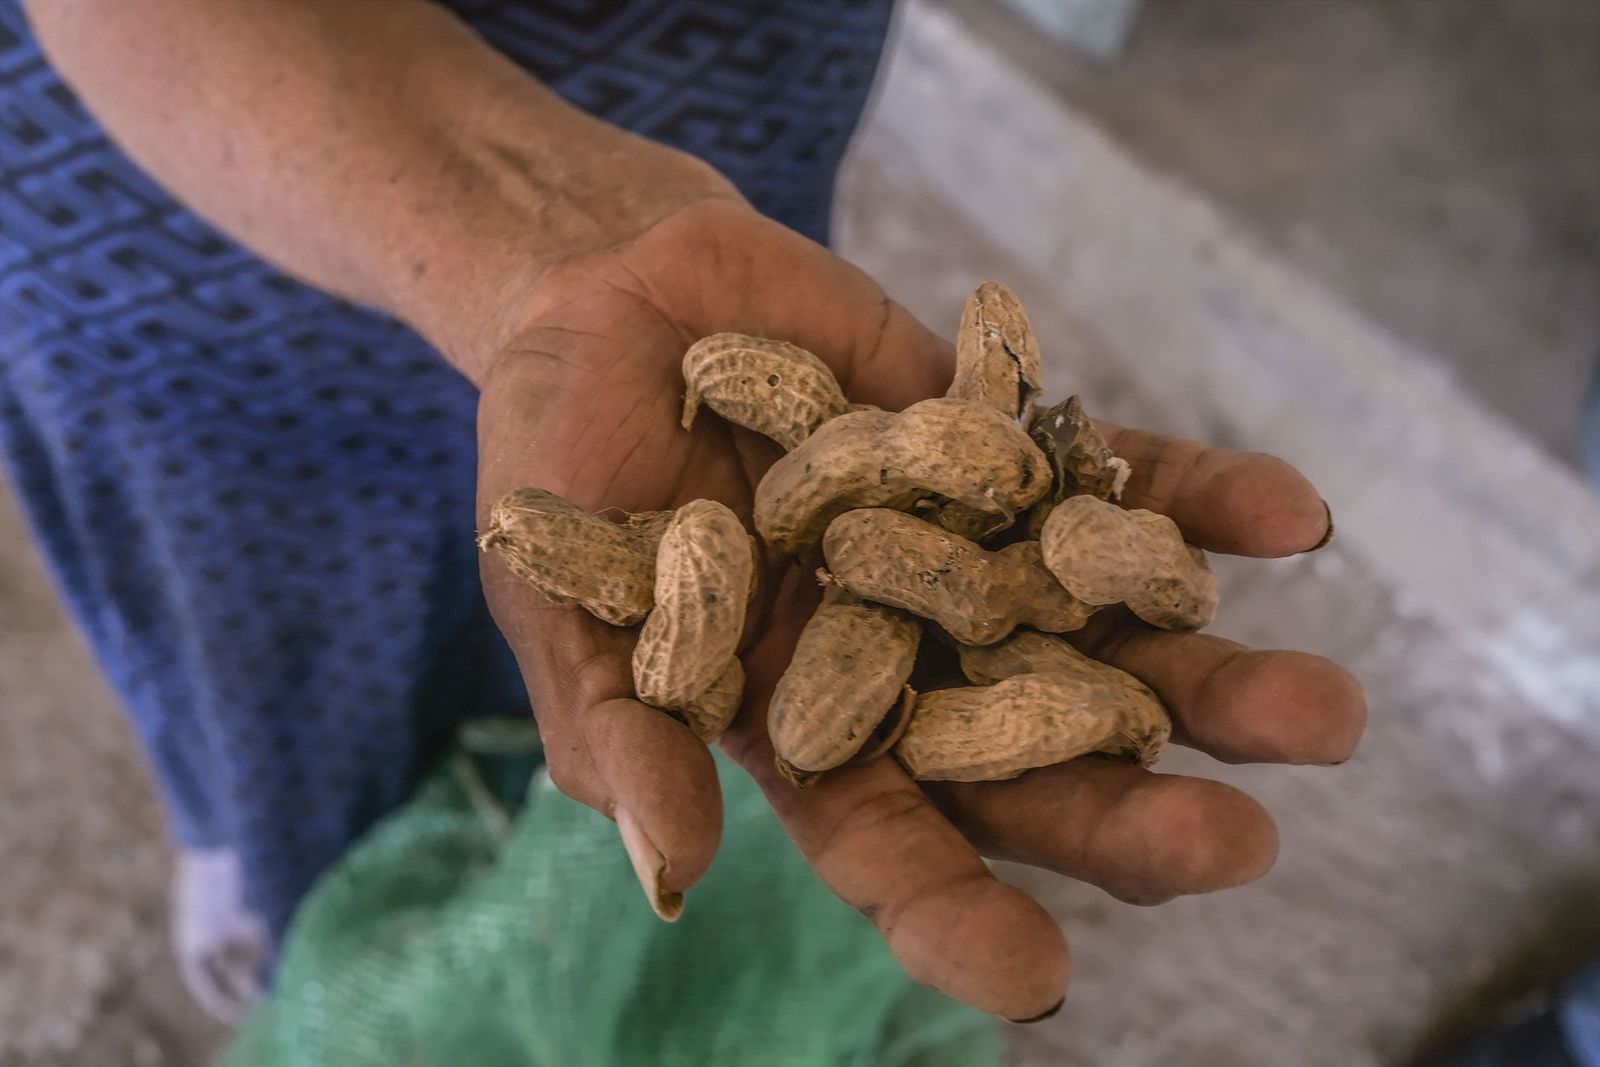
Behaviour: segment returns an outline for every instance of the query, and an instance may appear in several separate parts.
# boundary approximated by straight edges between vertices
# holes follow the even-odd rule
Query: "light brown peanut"
[[[955,376],[946,396],[965,399],[988,406],[1014,420],[1023,415],[1041,388],[1040,356],[1036,340],[1020,301],[1005,284],[985,281],[968,297],[957,332]]]
[[[1092,674],[1058,672],[1015,675],[992,685],[931,691],[919,694],[910,724],[894,752],[911,777],[921,780],[976,781],[1009,779],[1033,768],[1059,763],[1090,753],[1102,753],[1146,764],[1156,757],[1171,729],[1167,715],[1155,698]]]
[[[1062,499],[1086,493],[1108,501],[1118,500],[1131,473],[1129,463],[1115,455],[1086,412],[1079,397],[1073,396],[1039,414],[1029,426],[1030,436],[1046,457],[1053,473],[1051,491],[1029,511],[1029,535],[1038,537],[1050,512]]]
[[[675,709],[697,736],[709,744],[714,743],[725,731],[736,715],[742,699],[745,679],[742,663],[737,656],[732,656],[707,690],[681,708]]]
[[[635,688],[641,701],[660,708],[682,710],[699,701],[726,670],[739,645],[755,577],[754,542],[734,513],[720,502],[698,499],[679,508],[663,534],[657,554],[654,589],[655,607],[646,619],[632,657]]]
[[[910,515],[886,509],[861,509],[842,514],[829,526],[823,543],[832,580],[865,599],[899,608],[938,623],[960,643],[978,645],[999,641],[1020,624],[1057,633],[1080,628],[1096,610],[1066,592],[1044,567],[1039,542],[1022,542],[994,551]]]
[[[1015,675],[1028,673],[1075,672],[1085,663],[1107,666],[1084,655],[1060,637],[1025,628],[1019,628],[1005,640],[988,645],[958,645],[961,671],[973,685],[990,685]]]
[[[1049,473],[1042,454],[1015,421],[993,409],[959,399],[934,398],[914,405],[899,413],[866,410],[844,414],[827,422],[769,470],[758,487],[754,512],[756,528],[770,545],[792,552],[815,543],[835,517],[857,507],[908,507],[922,500],[955,501],[1007,522],[1048,490]]]
[[[686,392],[681,425],[689,430],[702,401],[724,419],[773,439],[787,451],[796,447],[822,423],[846,412],[849,406],[832,372],[812,353],[786,342],[734,333],[720,333],[703,338],[690,347],[682,361]]]
[[[799,637],[791,662],[775,689],[768,709],[768,727],[780,773],[798,785],[816,774],[841,765],[858,753],[874,730],[904,696],[921,636],[920,622],[892,608],[865,602],[838,587],[831,587]]]
[[[1217,582],[1201,551],[1185,544],[1175,523],[1165,516],[1142,509],[1129,510],[1087,494],[1068,498],[1056,506],[1043,526],[1041,541],[1046,566],[1072,595],[1095,606],[1122,602],[1145,622],[1169,630],[1195,630],[1212,621],[1218,604]]]
[[[493,505],[488,525],[477,541],[481,550],[495,549],[513,573],[534,586],[544,597],[556,603],[579,605],[605,622],[625,626],[639,622],[653,606],[657,547],[672,513],[650,512],[629,516],[620,524],[585,510],[546,490],[526,487],[507,494]]]
[[[1170,729],[1167,713],[1158,696],[1134,676],[1084,654],[1060,637],[1032,630],[1020,629],[1007,639],[991,646],[959,646],[960,667],[968,680],[979,686],[993,685],[1012,677],[1027,674],[1064,674],[1106,686],[1130,706],[1142,709],[1151,727],[1146,735],[1153,748],[1138,756],[1141,763],[1152,763],[1157,751],[1165,742]],[[1166,726],[1158,725],[1157,712]]]

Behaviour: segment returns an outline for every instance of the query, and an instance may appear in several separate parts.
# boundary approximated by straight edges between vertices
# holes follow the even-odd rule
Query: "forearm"
[[[725,183],[697,161],[609,126],[570,107],[488,46],[444,9],[423,0],[116,0],[27,0],[30,16],[54,63],[122,147],[188,205],[290,272],[313,284],[399,315],[430,338],[475,379],[499,338],[498,310],[554,260],[611,245],[689,202],[730,192]]]

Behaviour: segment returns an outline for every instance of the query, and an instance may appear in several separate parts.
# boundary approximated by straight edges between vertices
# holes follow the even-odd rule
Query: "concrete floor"
[[[950,0],[949,7],[970,27],[1157,169],[1196,186],[1224,207],[1232,219],[1403,340],[1438,357],[1448,374],[1561,460],[1573,461],[1577,399],[1600,358],[1600,12],[1600,4],[1559,0],[1143,0],[1124,54],[1111,63],[1088,60],[1056,46],[985,0]]]
[[[877,116],[850,163],[841,196],[840,247],[929,323],[951,328],[966,290],[979,278],[1007,279],[1024,296],[1044,344],[1052,393],[1081,391],[1103,415],[1282,453],[1316,474],[1340,518],[1340,538],[1318,556],[1252,566],[1223,563],[1223,634],[1320,652],[1346,663],[1368,686],[1374,723],[1362,753],[1341,769],[1218,768],[1180,752],[1163,769],[1217,774],[1256,793],[1279,815],[1285,844],[1278,869],[1256,887],[1145,911],[1020,869],[1005,873],[1040,893],[1073,937],[1078,984],[1063,1016],[1012,1035],[1018,1065],[1259,1067],[1395,1064],[1435,1019],[1490,989],[1511,958],[1534,970],[1558,965],[1588,933],[1600,882],[1600,793],[1591,770],[1600,754],[1600,506],[1549,457],[1563,438],[1537,415],[1576,380],[1594,343],[1595,237],[1593,155],[1549,156],[1562,128],[1579,144],[1599,94],[1575,98],[1591,4],[1496,3],[1496,39],[1539,40],[1551,55],[1519,72],[1450,12],[1479,3],[1154,4],[1140,23],[1125,67],[1068,69],[1023,83],[1037,64],[997,21],[973,34],[968,12],[913,2]],[[164,886],[169,852],[129,735],[41,576],[11,503],[0,504],[0,1067],[201,1065],[221,1037],[183,998],[164,950]],[[1461,86],[1493,84],[1510,69],[1524,101],[1478,92],[1473,106],[1450,103]],[[1295,100],[1323,116],[1270,153]],[[1225,71],[1254,68],[1271,92],[1238,90]],[[1474,134],[1429,139],[1452,107]],[[1508,375],[1493,353],[1528,352]]]
[[[202,1067],[219,1046],[221,1034],[185,996],[166,945],[166,881],[170,855],[157,803],[126,722],[42,573],[13,500],[0,482],[0,856],[0,1067]]]

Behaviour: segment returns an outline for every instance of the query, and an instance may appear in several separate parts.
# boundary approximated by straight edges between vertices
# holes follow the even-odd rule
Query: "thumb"
[[[483,565],[485,589],[495,618],[520,662],[540,731],[551,781],[564,793],[615,820],[624,845],[650,905],[663,919],[674,920],[683,907],[682,894],[705,874],[719,846],[722,822],[720,789],[711,753],[686,725],[634,698],[631,671],[632,635],[604,625],[577,608],[549,605],[514,577],[498,560],[486,555]]]

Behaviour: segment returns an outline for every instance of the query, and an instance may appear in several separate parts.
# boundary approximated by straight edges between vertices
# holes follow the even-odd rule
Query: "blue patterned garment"
[[[42,56],[15,0],[0,0],[0,442],[39,539],[76,617],[138,727],[182,845],[236,849],[243,863],[249,904],[280,934],[303,892],[360,831],[403,799],[422,767],[463,717],[524,711],[527,700],[483,606],[473,536],[475,390],[403,325],[297,284],[185,210],[118,151]],[[699,155],[720,169],[764,212],[819,240],[825,237],[835,171],[869,89],[889,20],[888,0],[455,0],[453,7],[490,42],[566,98],[609,121]]]

